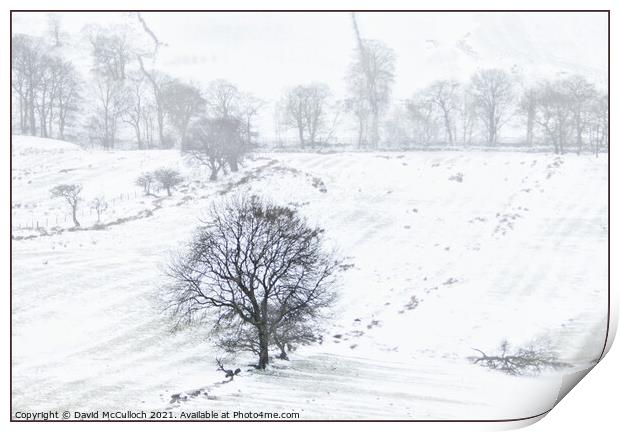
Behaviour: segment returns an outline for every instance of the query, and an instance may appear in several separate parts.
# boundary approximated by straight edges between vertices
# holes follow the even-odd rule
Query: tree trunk
[[[374,109],[372,115],[372,119],[371,128],[372,126],[371,135],[371,144],[372,148],[376,148],[378,147],[379,139],[379,115],[378,110]]]
[[[276,345],[280,350],[280,354],[278,356],[279,359],[284,360],[289,360],[287,353],[286,354],[285,344],[281,343],[274,335],[274,341]]]
[[[158,131],[160,148],[165,148],[164,127],[164,120],[162,110],[164,109],[160,107],[158,107],[157,120],[158,118]]]
[[[36,134],[35,111],[34,102],[34,94],[32,90],[30,90],[29,95],[29,110],[30,130],[30,134],[33,136],[37,135]]]
[[[217,179],[218,170],[216,167],[212,166],[210,168],[211,171],[209,180],[212,181],[216,181]]]
[[[363,137],[364,125],[364,121],[360,115],[358,118],[359,122],[358,137],[358,146],[360,149],[363,145]]]
[[[300,141],[300,146],[303,147],[304,147],[305,143],[303,127],[302,125],[298,124],[298,133]]]
[[[526,142],[530,147],[533,143],[533,138],[534,118],[535,114],[532,109],[528,109],[527,122],[527,127]]]
[[[77,209],[77,206],[72,206],[72,216],[75,227],[80,227],[80,225],[77,219],[76,213]]]
[[[230,157],[228,161],[230,168],[232,172],[236,172],[239,170],[238,166],[238,162],[236,157]]]
[[[268,347],[269,343],[269,339],[267,330],[263,328],[259,328],[259,358],[258,369],[265,369],[267,364],[269,360]]]

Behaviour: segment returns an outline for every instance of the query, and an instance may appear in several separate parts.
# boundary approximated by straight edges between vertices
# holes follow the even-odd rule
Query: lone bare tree
[[[513,101],[513,84],[509,75],[504,71],[500,69],[486,69],[478,72],[472,77],[471,86],[472,94],[481,120],[485,127],[487,134],[487,142],[492,145],[496,144],[501,128],[508,119],[509,110]]]
[[[99,224],[101,220],[101,216],[108,208],[108,204],[104,197],[102,196],[98,196],[100,197],[95,197],[90,203],[90,208],[94,210],[96,210],[95,211],[97,215],[97,224]]]
[[[80,194],[82,190],[82,186],[77,184],[62,184],[54,187],[50,190],[52,197],[64,198],[69,205],[71,209],[73,222],[76,228],[80,226],[80,225],[77,219],[77,211],[78,205],[81,200]]]
[[[168,196],[171,196],[172,194],[171,190],[178,185],[182,183],[183,179],[177,170],[166,168],[161,168],[154,171],[152,175],[154,179],[158,182],[161,188],[166,190]]]
[[[269,348],[275,337],[286,333],[286,325],[311,311],[320,311],[329,306],[334,298],[333,283],[337,263],[323,245],[323,229],[310,226],[295,210],[275,204],[255,196],[237,196],[211,208],[208,219],[198,229],[189,245],[172,260],[168,271],[171,281],[165,293],[166,304],[177,326],[199,322],[214,321],[216,329],[241,332],[254,337],[249,345],[258,347],[258,368],[265,368],[269,361]]]

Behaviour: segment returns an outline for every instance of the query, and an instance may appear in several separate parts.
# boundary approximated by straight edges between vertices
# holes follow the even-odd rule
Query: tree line
[[[388,120],[386,129],[391,142],[404,145],[411,143],[425,145],[441,143],[451,145],[458,144],[465,145],[481,143],[493,146],[500,144],[502,131],[511,127],[523,136],[521,143],[526,146],[551,146],[554,152],[561,154],[572,148],[579,154],[587,148],[596,154],[608,148],[608,95],[600,91],[582,76],[577,75],[528,83],[501,69],[485,69],[475,73],[467,83],[453,80],[437,80],[419,91],[391,114],[392,118]]]
[[[138,149],[169,148],[176,147],[210,167],[213,179],[221,170],[236,170],[242,153],[259,141],[257,116],[271,104],[223,79],[210,81],[206,86],[182,80],[149,66],[160,44],[138,13],[139,20],[147,34],[155,40],[155,49],[136,36],[136,28],[126,25],[107,27],[92,25],[85,28],[81,39],[88,49],[90,68],[86,78],[62,52],[67,39],[58,20],[50,18],[49,33],[41,37],[18,34],[12,35],[12,72],[13,128],[17,133],[77,141],[108,149],[117,148],[122,138],[129,139]],[[436,80],[404,100],[394,100],[392,93],[396,68],[396,53],[381,40],[363,38],[355,14],[350,14],[355,44],[346,76],[346,96],[338,100],[326,83],[310,82],[287,88],[273,103],[276,138],[293,132],[300,147],[339,143],[338,131],[351,130],[355,145],[361,148],[420,147],[435,145],[499,145],[503,136],[520,136],[522,145],[551,147],[557,154],[574,149],[578,154],[588,149],[597,154],[608,147],[608,95],[580,75],[531,82],[518,74],[495,68],[479,70],[466,81]]]

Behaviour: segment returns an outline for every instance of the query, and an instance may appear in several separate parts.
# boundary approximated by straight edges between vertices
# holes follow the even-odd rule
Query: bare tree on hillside
[[[97,215],[97,224],[100,224],[101,220],[101,216],[108,208],[108,204],[104,197],[103,196],[99,196],[90,201],[90,208],[94,210],[96,210],[95,211]]]
[[[172,196],[172,189],[182,183],[183,179],[178,171],[173,169],[167,168],[161,168],[156,170],[152,173],[154,180],[158,182],[161,188],[166,190],[168,196]]]
[[[232,329],[250,329],[255,332],[258,345],[258,368],[264,369],[269,361],[269,347],[275,334],[290,318],[303,314],[305,310],[322,310],[329,306],[334,298],[333,285],[336,262],[324,249],[321,229],[312,227],[294,210],[271,203],[261,198],[240,196],[212,207],[208,218],[198,230],[189,245],[170,264],[168,273],[172,283],[166,287],[165,301],[178,327],[186,324],[213,321],[220,327]]]
[[[79,227],[80,225],[77,219],[77,211],[78,205],[81,200],[80,194],[82,190],[82,186],[77,184],[62,184],[58,185],[51,189],[51,193],[52,197],[63,198],[71,208],[71,212],[73,221],[75,227]]]
[[[156,180],[152,172],[145,172],[138,177],[135,182],[136,185],[142,187],[145,195],[148,196],[153,196],[152,189],[151,189],[154,185]]]

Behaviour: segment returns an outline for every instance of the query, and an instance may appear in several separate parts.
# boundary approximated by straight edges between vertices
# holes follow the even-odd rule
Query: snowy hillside
[[[472,152],[412,152],[312,154],[260,154],[249,157],[240,172],[209,183],[207,172],[186,166],[176,151],[90,151],[59,141],[14,136],[12,184],[13,246],[13,410],[168,410],[175,415],[193,410],[299,411],[301,418],[480,419],[528,417],[545,411],[554,405],[564,373],[590,367],[602,351],[607,309],[607,156]],[[243,368],[241,374],[226,385],[215,364],[216,352],[200,327],[171,334],[170,324],[161,313],[158,294],[169,254],[186,241],[210,202],[241,191],[267,195],[280,203],[295,207],[312,222],[322,227],[347,264],[338,277],[339,300],[322,344],[296,350],[290,362],[275,360],[266,371],[249,370],[250,357],[226,358],[227,365]],[[572,367],[535,376],[514,377],[478,366],[468,359],[476,350],[493,353],[504,339],[516,347],[539,342],[547,345]],[[111,205],[102,218],[103,228],[93,230],[96,217],[83,203],[80,230],[72,230],[65,203],[50,196],[50,188],[61,183],[82,183],[85,201],[102,194]],[[162,167],[178,167],[187,180],[170,196],[146,197],[134,183],[142,171]],[[170,402],[178,392],[187,395],[187,400]]]

